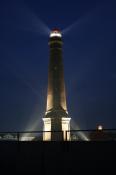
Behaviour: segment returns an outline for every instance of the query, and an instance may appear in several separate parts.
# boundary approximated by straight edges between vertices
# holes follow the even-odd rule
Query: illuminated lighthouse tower
[[[71,131],[70,130],[70,119],[68,115],[66,101],[65,89],[64,78],[63,66],[62,53],[62,35],[60,31],[56,29],[50,33],[49,48],[50,46],[50,60],[49,64],[48,81],[47,101],[47,107],[46,111],[45,116],[43,119],[44,125],[43,131],[45,131],[43,134],[43,140],[66,140],[66,138],[66,136],[69,140],[70,132],[68,132],[67,137],[66,135],[66,131]]]

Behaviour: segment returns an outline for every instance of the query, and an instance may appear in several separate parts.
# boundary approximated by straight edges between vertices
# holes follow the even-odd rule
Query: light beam
[[[79,135],[80,136],[82,140],[87,141],[89,141],[89,139],[85,133],[81,131],[77,131],[77,135]],[[72,128],[75,130],[81,130],[79,126],[73,121],[75,120],[70,121],[72,122]]]

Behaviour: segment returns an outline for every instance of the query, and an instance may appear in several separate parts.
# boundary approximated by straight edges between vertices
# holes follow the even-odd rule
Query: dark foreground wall
[[[108,174],[113,174],[112,171],[116,169],[116,142],[104,142],[100,141],[102,142],[19,142],[21,143],[15,142],[0,142],[0,170],[5,172],[1,174],[5,174],[6,169],[10,174],[10,172],[23,174],[23,173],[30,174],[46,175],[51,174],[71,174],[82,174],[84,171],[84,174],[93,174],[97,173],[101,174],[101,170],[106,172],[106,171],[110,173]]]

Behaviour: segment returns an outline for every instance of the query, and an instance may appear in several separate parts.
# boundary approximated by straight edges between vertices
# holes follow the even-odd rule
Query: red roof
[[[61,31],[57,28],[55,28],[51,31],[54,32],[59,32]]]

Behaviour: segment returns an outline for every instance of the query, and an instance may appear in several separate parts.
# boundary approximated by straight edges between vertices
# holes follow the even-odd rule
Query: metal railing
[[[16,132],[0,132],[0,141],[34,141],[116,141],[116,129],[104,129],[100,130],[79,130],[61,131],[34,131]]]
[[[100,130],[96,129],[98,130],[94,130],[90,129],[92,130],[76,130],[66,131],[67,134],[66,135],[70,136],[69,140],[72,141],[116,141],[116,129],[104,129]]]

